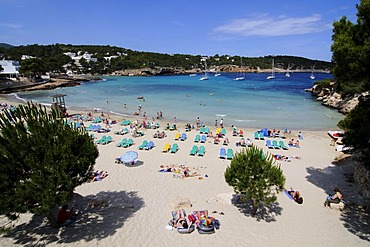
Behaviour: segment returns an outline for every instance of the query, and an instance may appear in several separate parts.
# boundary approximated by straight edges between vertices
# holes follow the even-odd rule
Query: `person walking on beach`
[[[201,118],[197,117],[196,122],[197,127],[199,128],[200,126],[200,119]]]
[[[218,126],[217,119],[215,121],[215,127],[217,127]]]
[[[221,118],[220,123],[220,127],[223,128],[223,118]]]

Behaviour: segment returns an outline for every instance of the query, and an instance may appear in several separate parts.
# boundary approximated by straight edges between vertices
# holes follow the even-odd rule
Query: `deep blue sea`
[[[291,77],[286,77],[284,73],[276,73],[276,78],[272,80],[266,80],[268,73],[247,73],[245,81],[238,81],[232,80],[239,75],[235,73],[225,73],[217,77],[210,73],[209,80],[199,81],[200,75],[193,77],[187,75],[173,76],[131,77],[104,77],[105,81],[87,82],[75,87],[61,88],[53,90],[22,92],[17,93],[16,97],[45,104],[51,104],[52,100],[51,96],[57,94],[66,94],[65,100],[67,108],[81,110],[85,108],[91,112],[95,107],[101,112],[109,112],[119,114],[123,116],[131,115],[138,110],[138,106],[142,105],[141,116],[145,111],[148,118],[157,117],[157,112],[162,111],[165,121],[172,123],[175,116],[178,121],[194,124],[198,116],[204,124],[213,124],[223,118],[226,126],[236,125],[238,127],[293,129],[300,130],[326,130],[335,128],[339,120],[344,119],[343,115],[332,109],[323,106],[304,90],[313,86],[314,81],[333,77],[329,74],[318,73],[315,80],[309,79],[310,73],[291,73]],[[136,99],[140,96],[144,96],[145,101]],[[128,109],[123,108],[125,103]]]

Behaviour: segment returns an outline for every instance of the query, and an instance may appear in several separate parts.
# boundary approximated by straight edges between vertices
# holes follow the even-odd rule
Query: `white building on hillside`
[[[76,53],[68,52],[64,53],[65,55],[70,56],[73,61],[74,59],[74,61],[76,65],[80,65],[80,61],[83,57],[87,62],[97,62],[97,58],[93,58],[92,55],[86,52],[82,55],[77,55],[76,57]],[[79,54],[81,53],[80,51]]]
[[[3,76],[10,78],[17,78],[19,75],[19,70],[20,66],[18,61],[8,60],[0,60],[0,64],[4,70],[0,71],[0,75]]]
[[[33,58],[37,58],[29,55],[22,55],[21,60],[32,59]]]

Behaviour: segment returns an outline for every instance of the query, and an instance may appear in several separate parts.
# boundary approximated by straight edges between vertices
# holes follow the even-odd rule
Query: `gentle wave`
[[[21,97],[17,94],[16,93],[12,93],[8,95],[12,96],[17,99],[24,102],[29,102],[27,100]]]
[[[124,117],[128,117],[129,115],[117,112],[113,111],[108,111],[111,113],[115,115],[124,116]]]
[[[234,119],[235,122],[255,122],[258,120],[243,119],[245,120],[239,119]]]

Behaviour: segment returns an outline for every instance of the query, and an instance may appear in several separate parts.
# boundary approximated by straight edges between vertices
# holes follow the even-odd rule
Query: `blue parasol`
[[[126,164],[133,164],[137,161],[138,155],[138,153],[134,151],[129,151],[127,152],[120,157],[120,161]]]

